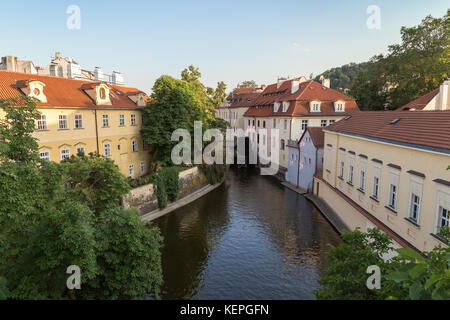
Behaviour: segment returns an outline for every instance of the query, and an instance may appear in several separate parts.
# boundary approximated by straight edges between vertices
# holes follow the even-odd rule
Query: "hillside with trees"
[[[319,82],[321,75],[325,78],[329,78],[330,82],[331,88],[336,90],[340,89],[344,89],[352,84],[359,71],[364,70],[368,62],[364,62],[362,63],[352,63],[344,65],[343,66],[330,69],[318,75],[314,80]]]

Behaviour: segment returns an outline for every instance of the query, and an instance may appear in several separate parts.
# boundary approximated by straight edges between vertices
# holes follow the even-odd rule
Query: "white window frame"
[[[134,166],[135,165],[131,164],[128,166],[129,171],[128,174],[129,172],[129,177],[134,177]]]
[[[82,129],[83,127],[83,119],[82,114],[75,114],[74,117],[74,128],[77,129]]]
[[[306,130],[309,124],[309,121],[307,120],[302,120],[302,131]]]
[[[50,161],[50,152],[48,151],[40,151],[39,154],[40,159],[44,159]]]
[[[131,124],[132,126],[136,126],[136,115],[135,114],[131,114]]]
[[[109,116],[107,114],[103,114],[102,117],[102,127],[107,128],[105,127],[109,127]]]
[[[104,156],[108,157],[111,156],[111,144],[109,143],[105,143],[103,144],[104,152]]]
[[[344,179],[345,169],[345,153],[341,150],[339,154],[339,173],[338,177],[342,179]]]
[[[37,130],[41,131],[48,130],[47,123],[47,116],[45,114],[41,114],[40,118],[37,121]]]
[[[422,200],[422,196],[423,180],[420,180],[415,178],[411,178],[410,185],[410,193],[408,211],[408,218],[415,222],[415,223],[419,224],[420,220],[421,204]],[[417,217],[413,218],[414,209],[417,205],[417,211],[416,213]],[[418,202],[414,201],[416,196],[418,198]]]
[[[119,126],[125,126],[125,116],[124,114],[120,114],[119,117]]]
[[[373,198],[377,200],[379,199],[380,191],[381,167],[379,166],[374,166],[373,169],[373,179],[372,198]]]
[[[132,140],[132,152],[138,152],[138,145],[137,140]]]
[[[141,160],[140,165],[141,174],[144,174],[146,169],[145,163],[146,162],[142,161]]]
[[[352,186],[354,183],[354,173],[355,167],[354,158],[350,157],[349,160],[349,165],[348,180],[348,184],[349,182]]]
[[[391,171],[389,177],[388,198],[388,202],[387,206],[392,209],[396,211],[398,206],[399,183],[399,173]]]
[[[69,129],[68,124],[68,122],[67,115],[61,114],[58,117],[58,126],[59,130],[65,130]]]
[[[326,120],[321,120],[321,127],[326,127],[328,125],[328,121]]]
[[[61,149],[60,154],[61,152],[61,161],[65,159],[71,158],[70,157],[70,149],[66,148],[68,149]]]
[[[442,226],[442,222],[447,223],[449,227],[450,225],[450,188],[444,187],[439,187],[438,191],[437,192],[437,198],[436,219],[435,223],[434,232],[436,234],[438,234]],[[442,217],[442,214],[445,210],[447,214],[447,217]]]
[[[85,154],[85,148],[84,146],[80,146],[76,148],[76,153],[77,155],[81,152],[80,151],[84,154]]]

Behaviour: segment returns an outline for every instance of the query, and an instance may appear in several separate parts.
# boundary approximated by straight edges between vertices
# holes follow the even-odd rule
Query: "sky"
[[[149,93],[156,79],[162,75],[168,75],[179,78],[182,70],[192,64],[200,69],[203,83],[214,88],[219,81],[224,81],[229,91],[240,82],[253,79],[259,84],[275,83],[279,76],[287,77],[317,75],[330,68],[353,62],[363,62],[378,54],[387,52],[387,46],[400,42],[400,27],[418,25],[424,17],[430,14],[436,17],[443,17],[450,6],[449,0],[327,0],[317,1],[289,0],[191,1],[85,0],[24,0],[20,1],[2,1],[0,25],[0,56],[13,55],[23,60],[31,60],[38,66],[46,67],[57,50],[79,62],[83,69],[92,70],[99,65],[107,75],[117,70],[124,74],[126,85],[138,88]],[[373,21],[374,12],[366,13],[369,6],[377,6],[380,11],[380,28],[368,28],[367,21]],[[66,12],[72,4],[79,8],[79,21],[73,11]]]

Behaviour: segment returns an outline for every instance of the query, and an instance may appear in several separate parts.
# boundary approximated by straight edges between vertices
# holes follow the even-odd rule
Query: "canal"
[[[164,237],[164,246],[162,250],[162,261],[164,281],[161,295],[161,299],[314,299],[313,291],[319,287],[318,281],[321,271],[327,266],[325,255],[329,243],[336,245],[340,243],[340,237],[313,205],[300,195],[284,187],[272,177],[264,177],[259,175],[256,169],[231,169],[227,182],[204,197],[155,221]]]

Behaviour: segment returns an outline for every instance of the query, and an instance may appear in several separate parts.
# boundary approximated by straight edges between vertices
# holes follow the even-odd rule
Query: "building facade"
[[[313,177],[317,174],[322,175],[324,152],[324,136],[323,127],[308,127],[298,142],[290,141],[288,145],[289,151],[289,158],[287,175],[287,181],[296,186],[306,191],[313,191]]]
[[[91,82],[55,77],[0,71],[0,99],[16,98],[24,95],[36,98],[40,101],[38,108],[41,113],[41,118],[36,121],[36,130],[34,135],[38,140],[40,157],[57,162],[81,152],[85,153],[96,152],[113,160],[123,174],[129,177],[137,177],[147,173],[149,166],[149,157],[147,148],[140,134],[142,122],[142,110],[146,103],[146,94],[137,89],[112,85],[102,82]],[[5,112],[0,109],[0,117]]]
[[[323,84],[302,77],[293,79],[279,79],[277,83],[267,86],[255,102],[244,115],[244,127],[255,132],[250,138],[250,142],[256,145],[269,159],[272,152],[279,152],[279,161],[280,171],[284,174],[288,167],[288,142],[292,140],[297,141],[303,134],[308,127],[325,127],[360,110],[355,100],[341,93],[326,86],[329,82],[325,79]],[[279,134],[279,144],[275,143],[276,136],[271,133],[273,129],[277,129]],[[273,149],[278,145],[277,150]]]
[[[418,110],[429,111],[450,110],[450,80],[446,80],[440,87],[417,99],[409,103],[404,106],[396,110],[398,111],[416,111]]]
[[[345,119],[325,129],[324,149],[325,153],[323,176],[315,175],[314,193],[328,203],[352,230],[358,228],[365,232],[368,228],[378,227],[393,238],[397,247],[410,247],[420,251],[429,251],[439,245],[448,245],[439,235],[439,228],[450,224],[450,171],[446,169],[450,164],[450,111],[386,112],[361,112]]]

